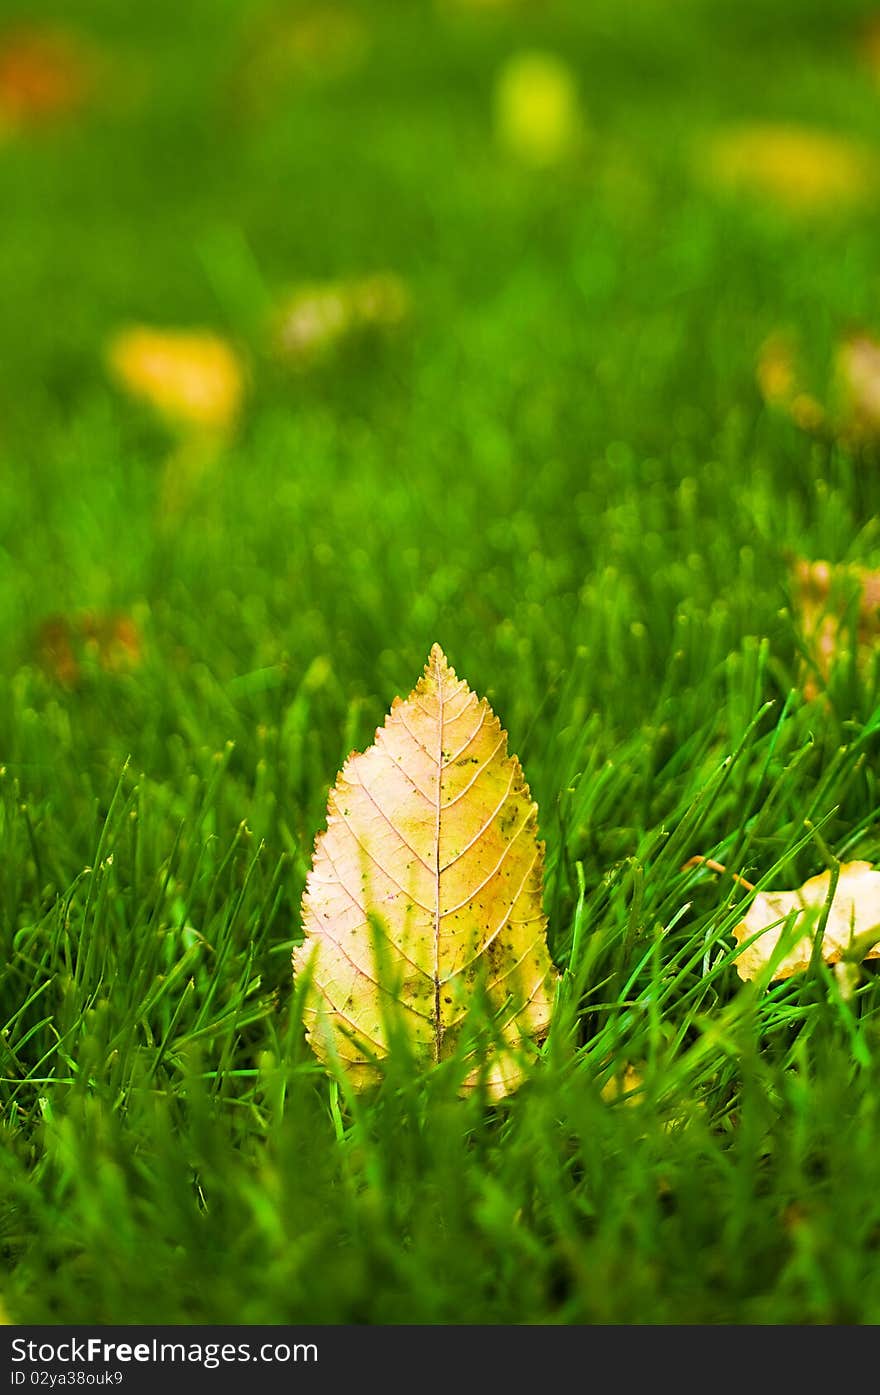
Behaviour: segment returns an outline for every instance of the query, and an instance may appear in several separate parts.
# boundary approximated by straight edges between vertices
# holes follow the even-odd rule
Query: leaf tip
[[[445,654],[441,646],[435,642],[432,646],[426,668],[429,670],[444,670],[448,671],[450,667]]]

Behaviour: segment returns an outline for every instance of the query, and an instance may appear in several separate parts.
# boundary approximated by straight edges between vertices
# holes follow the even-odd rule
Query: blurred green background
[[[807,442],[761,417],[753,376],[758,345],[777,325],[794,325],[819,366],[844,328],[872,320],[878,272],[874,216],[829,208],[805,222],[761,199],[735,201],[700,178],[700,142],[732,120],[795,121],[874,141],[880,112],[876,78],[857,50],[866,5],[642,3],[633,6],[544,4],[189,5],[184,15],[160,2],[141,15],[98,4],[55,7],[44,16],[93,47],[95,91],[75,111],[3,143],[1,450],[4,458],[2,631],[14,669],[41,615],[146,607],[150,654],[202,662],[219,685],[276,662],[300,668],[325,653],[347,694],[366,675],[404,683],[435,637],[484,684],[520,663],[541,689],[569,666],[573,644],[592,636],[590,587],[614,567],[649,632],[633,646],[634,672],[649,680],[665,664],[678,605],[729,609],[733,633],[772,631],[779,593],[737,583],[754,554],[766,580],[780,547],[842,556],[861,520],[811,506]],[[173,528],[159,527],[160,480],[170,438],[147,408],[125,401],[105,371],[107,338],[130,323],[215,329],[238,345],[249,371],[248,399],[236,437]],[[267,358],[266,316],[291,284],[358,277],[390,268],[411,289],[412,323],[392,344],[361,344],[312,373],[287,374]],[[586,132],[582,154],[549,168],[523,168],[500,144],[493,122],[495,84],[512,55],[535,48],[559,56],[578,83]],[[111,723],[126,754],[154,756],[140,719]],[[719,537],[702,532],[707,514],[725,518]],[[227,735],[203,714],[206,739]],[[600,632],[614,608],[602,594]]]
[[[803,628],[792,600],[792,557],[877,565],[879,492],[874,442],[835,430],[809,433],[761,398],[755,366],[768,335],[789,331],[811,390],[833,404],[836,347],[848,333],[880,333],[879,62],[869,0],[482,0],[214,0],[6,4],[0,32],[0,725],[5,1167],[2,1218],[10,1312],[36,1320],[764,1320],[877,1320],[864,1284],[876,1221],[867,1164],[878,1131],[867,1075],[875,1048],[873,978],[843,1007],[824,978],[730,1024],[681,1077],[673,1064],[700,1036],[696,1014],[740,1002],[731,966],[697,986],[692,946],[731,927],[718,887],[684,888],[677,868],[691,853],[742,854],[736,866],[792,884],[824,865],[802,824],[808,813],[838,854],[874,856],[876,662],[856,656],[853,611],[823,700],[802,702]],[[570,1057],[502,1121],[441,1097],[347,1114],[287,1026],[299,897],[330,783],[349,749],[366,744],[394,694],[409,692],[434,640],[499,714],[527,770],[547,842],[551,949],[567,965],[577,907],[590,907],[591,971],[615,1012],[580,1003]],[[212,430],[158,410],[112,370],[114,336],[136,326],[221,336],[240,367],[242,398]],[[668,1126],[669,1098],[652,1094],[641,1125],[600,1096],[608,1065],[646,1055],[688,1094],[710,1088],[685,1143]],[[761,151],[782,127],[838,143],[804,152],[800,194],[771,173],[725,173],[717,142],[748,124]],[[657,966],[634,935],[668,924],[668,1033],[655,1016]],[[279,350],[280,328],[294,296],[321,337],[296,353]],[[692,812],[732,751],[743,757],[724,793]],[[821,1192],[808,1242],[786,1208]],[[845,1151],[857,1173],[849,1211],[835,1203]],[[672,1221],[657,1178],[679,1178],[683,1200]],[[364,308],[364,281],[379,276],[392,306]],[[852,1130],[836,1128],[845,1081],[856,1090]],[[775,1150],[796,1114],[803,1128],[784,1163]],[[636,1157],[610,1182],[600,1159]],[[727,1157],[733,1117],[750,1121]]]

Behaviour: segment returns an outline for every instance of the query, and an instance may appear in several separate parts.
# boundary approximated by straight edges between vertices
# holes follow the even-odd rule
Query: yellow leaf
[[[826,386],[827,406],[805,387],[797,340],[793,334],[784,331],[771,334],[760,347],[756,366],[756,376],[760,392],[767,405],[786,414],[800,428],[814,434],[831,435],[851,446],[880,441],[880,342],[861,329],[846,336],[835,346],[833,378]]]
[[[866,669],[870,663],[880,629],[880,572],[855,565],[835,565],[826,561],[795,558],[792,565],[792,607],[813,669],[802,674],[804,696],[811,701],[818,693],[817,675],[826,683],[830,677],[832,665],[843,648],[846,639],[845,622],[851,614],[855,620],[856,656],[859,669]]]
[[[442,650],[435,644],[421,679],[407,700],[396,699],[372,747],[348,759],[328,800],[327,830],[318,836],[303,903],[305,941],[292,955],[297,976],[309,972],[305,1017],[312,1047],[324,1063],[338,1057],[358,1087],[377,1079],[376,1062],[388,1055],[394,1021],[401,1019],[413,1057],[427,1066],[453,1055],[475,994],[482,991],[491,1011],[494,1048],[469,1073],[464,1088],[473,1088],[483,1079],[496,1099],[520,1083],[522,1049],[547,1034],[556,977],[548,952],[542,901],[543,846],[537,838],[537,811],[516,756],[507,754],[507,736],[485,699],[479,699],[448,665]]]
[[[784,979],[805,971],[810,963],[817,926],[828,900],[831,875],[828,871],[807,881],[798,890],[757,893],[743,921],[732,932],[739,945],[757,935],[757,939],[736,958],[736,966],[741,979],[751,980],[761,973],[776,950],[783,932],[794,943],[791,949],[776,966],[772,976],[774,980]],[[842,865],[822,939],[822,957],[829,966],[838,963],[851,952],[862,958],[880,958],[880,871],[873,870],[870,863],[858,861]],[[788,918],[793,916],[792,926],[788,928]]]
[[[768,406],[783,411],[799,428],[812,433],[820,432],[826,424],[826,412],[815,396],[804,389],[795,339],[785,332],[775,332],[767,338],[760,348],[756,368],[756,376],[760,392]]]
[[[756,123],[735,127],[716,136],[708,153],[708,173],[715,182],[723,186],[766,196],[789,209],[806,212],[861,204],[875,195],[878,185],[878,163],[872,152],[844,137],[791,124]]]
[[[836,357],[837,388],[841,403],[841,412],[844,424],[844,434],[851,440],[876,440],[880,434],[880,342],[863,332],[850,335],[838,347]]]
[[[616,1072],[608,1078],[600,1091],[602,1098],[609,1102],[620,1100],[631,1106],[641,1103],[643,1099],[644,1079],[645,1069],[642,1063],[635,1065],[630,1062],[623,1062]]]
[[[237,355],[225,340],[211,332],[163,330],[146,327],[135,327],[118,333],[108,345],[108,363],[115,380],[133,396],[148,403],[173,425],[223,434],[234,425],[241,407],[244,389],[244,374]]]
[[[495,97],[496,123],[499,139],[522,163],[538,167],[546,167],[562,162],[576,153],[583,143],[585,134],[574,75],[565,63],[553,55],[539,52],[526,52],[511,59],[502,70],[497,83]]]

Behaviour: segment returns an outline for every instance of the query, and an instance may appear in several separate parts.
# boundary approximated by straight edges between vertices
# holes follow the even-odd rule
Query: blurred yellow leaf
[[[609,1076],[600,1091],[602,1098],[609,1102],[623,1101],[630,1106],[640,1104],[643,1098],[644,1078],[645,1068],[643,1062],[636,1065],[630,1062],[623,1062],[614,1074]]]
[[[420,681],[406,700],[396,699],[372,747],[348,759],[328,800],[327,831],[318,836],[303,903],[305,942],[292,956],[297,976],[308,976],[305,1017],[313,1050],[326,1063],[338,1058],[357,1086],[373,1083],[378,1074],[375,1063],[390,1053],[396,1017],[416,1060],[428,1065],[454,1054],[474,994],[483,993],[492,1015],[494,1047],[469,1073],[464,1088],[473,1088],[484,1078],[494,1098],[506,1094],[520,1082],[522,1049],[547,1034],[556,978],[547,948],[542,899],[543,845],[537,839],[537,812],[517,758],[507,753],[507,736],[485,699],[480,700],[454,672],[436,644]]]
[[[776,333],[766,340],[760,349],[756,370],[757,381],[763,398],[768,404],[788,406],[796,390],[797,382],[794,360],[794,349],[789,337]]]
[[[880,166],[874,152],[845,137],[792,124],[754,123],[719,132],[711,142],[706,156],[707,174],[718,185],[770,198],[788,209],[805,212],[860,205],[874,197],[878,189]]]
[[[800,428],[813,434],[830,435],[852,446],[880,442],[880,342],[864,330],[850,333],[835,347],[833,372],[825,390],[826,405],[805,386],[796,337],[791,332],[777,331],[767,338],[760,348],[756,365],[756,378],[760,392],[767,405],[784,413]]]
[[[585,128],[574,74],[562,60],[551,54],[539,52],[524,52],[510,59],[497,78],[495,97],[496,128],[500,142],[524,164],[540,168],[560,163],[578,153],[585,143]]]
[[[282,304],[276,318],[274,340],[277,356],[290,366],[305,367],[325,357],[344,342],[366,333],[392,331],[405,322],[410,312],[410,295],[402,280],[391,272],[383,272],[359,279],[304,285],[292,292]]]
[[[802,382],[795,341],[792,335],[777,331],[766,340],[759,351],[756,373],[759,390],[766,403],[775,409],[782,410],[801,429],[811,432],[819,432],[827,422],[825,409],[812,393],[806,391]]]
[[[738,956],[735,962],[740,978],[752,980],[765,969],[779,944],[782,933],[797,940],[773,970],[772,980],[781,980],[805,971],[809,965],[813,951],[813,939],[830,893],[831,873],[827,871],[805,882],[798,890],[757,893],[743,921],[732,932],[739,945],[758,935],[757,939]],[[870,863],[858,861],[841,865],[838,883],[830,907],[822,941],[822,959],[832,966],[852,954],[859,959],[880,957],[880,872],[873,870]]]
[[[210,332],[166,330],[135,326],[118,334],[109,343],[107,356],[110,369],[116,381],[134,397],[147,402],[173,426],[223,434],[233,427],[240,413],[244,391],[244,376],[242,366],[235,352],[226,340]]]
[[[853,333],[839,345],[836,357],[837,392],[844,432],[852,439],[868,440],[880,438],[880,343],[866,333]]]
[[[823,560],[811,561],[796,557],[792,564],[792,602],[794,614],[813,668],[804,670],[802,684],[806,700],[814,699],[819,691],[817,676],[827,683],[832,665],[844,642],[842,632],[855,595],[857,608],[856,617],[857,660],[862,667],[868,662],[880,631],[880,572],[853,565],[835,565]]]

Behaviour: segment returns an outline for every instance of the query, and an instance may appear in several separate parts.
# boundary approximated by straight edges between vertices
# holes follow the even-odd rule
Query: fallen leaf
[[[831,437],[851,447],[880,443],[880,342],[861,329],[844,337],[835,348],[833,370],[824,392],[825,406],[817,394],[806,387],[797,339],[791,331],[776,331],[761,345],[756,364],[756,378],[761,395],[768,406],[785,414],[801,429],[826,438]]]
[[[797,388],[797,378],[794,347],[790,336],[777,332],[764,341],[759,352],[756,368],[756,375],[761,395],[769,405],[788,407]]]
[[[120,613],[102,615],[88,613],[82,617],[80,625],[85,652],[95,659],[103,670],[109,673],[125,672],[139,667],[143,659],[143,638],[139,627],[131,615]]]
[[[307,367],[326,357],[344,342],[372,332],[389,333],[405,322],[410,310],[410,294],[401,279],[391,272],[381,272],[367,277],[346,281],[319,283],[299,287],[286,298],[277,314],[273,337],[277,356],[291,367]]]
[[[862,667],[868,662],[880,631],[880,572],[854,565],[834,565],[826,561],[795,558],[792,565],[792,607],[812,668],[803,671],[801,681],[805,697],[811,701],[819,692],[818,676],[827,684],[833,663],[843,643],[843,630],[854,600],[857,606],[856,617],[857,662]]]
[[[717,133],[701,161],[711,181],[723,187],[767,197],[791,211],[810,212],[860,205],[876,196],[880,167],[872,151],[845,137],[792,124],[755,123],[742,125]]]
[[[734,963],[742,980],[752,980],[764,970],[777,948],[782,934],[802,930],[801,936],[773,970],[772,980],[781,980],[805,971],[810,964],[818,921],[828,900],[832,874],[827,871],[805,882],[798,890],[757,893],[744,918],[732,931],[739,945],[758,935],[757,939],[738,956]],[[856,861],[842,865],[823,936],[821,953],[826,964],[834,965],[854,952],[860,959],[880,957],[880,871],[875,871],[869,862]],[[788,918],[794,913],[793,928],[787,931]]]
[[[521,1082],[521,1049],[546,1035],[557,978],[548,953],[542,901],[543,846],[537,839],[537,812],[517,758],[507,753],[507,736],[488,704],[457,677],[436,644],[420,681],[406,700],[397,699],[368,751],[350,755],[328,800],[327,830],[318,836],[303,902],[304,942],[293,954],[295,973],[310,976],[304,1014],[313,1050],[325,1064],[338,1057],[358,1087],[378,1079],[377,1062],[389,1054],[392,1017],[400,1015],[413,1056],[426,1066],[454,1054],[474,994],[482,990],[491,1009],[496,1047],[469,1072],[463,1088],[474,1088],[484,1077],[490,1094],[499,1099]]]
[[[836,358],[837,392],[842,427],[839,433],[854,441],[877,440],[880,435],[880,344],[866,332],[849,335],[838,347]]]
[[[70,623],[65,617],[50,617],[41,624],[37,634],[35,647],[38,660],[45,672],[64,687],[73,688],[78,683],[80,675],[80,666],[75,653],[74,638]]]
[[[73,115],[86,103],[92,91],[94,78],[92,61],[83,44],[63,29],[22,27],[11,30],[0,38],[0,132],[16,132],[27,127],[45,124]]]
[[[515,56],[504,66],[497,80],[495,96],[495,119],[499,140],[521,163],[542,169],[563,162],[577,154],[585,143],[585,128],[574,74],[562,60],[551,54],[539,52],[527,52]]]
[[[229,343],[218,335],[205,331],[184,331],[136,327],[119,332],[110,342],[106,355],[112,376],[132,396],[148,403],[172,425],[222,435],[230,431],[239,417],[244,391],[244,375],[241,363]]]
[[[602,1086],[600,1093],[602,1098],[608,1102],[623,1100],[629,1107],[642,1102],[643,1096],[645,1067],[641,1062],[638,1066],[625,1060]]]
[[[141,630],[133,617],[124,613],[97,614],[92,611],[73,617],[53,616],[44,620],[38,629],[35,646],[38,660],[45,671],[62,686],[73,688],[80,682],[84,665],[96,665],[109,674],[119,674],[137,668],[142,661],[144,648]]]
[[[804,387],[795,338],[789,333],[780,331],[769,336],[760,347],[756,367],[756,377],[760,393],[769,407],[783,411],[800,429],[813,433],[820,432],[826,425],[826,412],[817,398]]]

